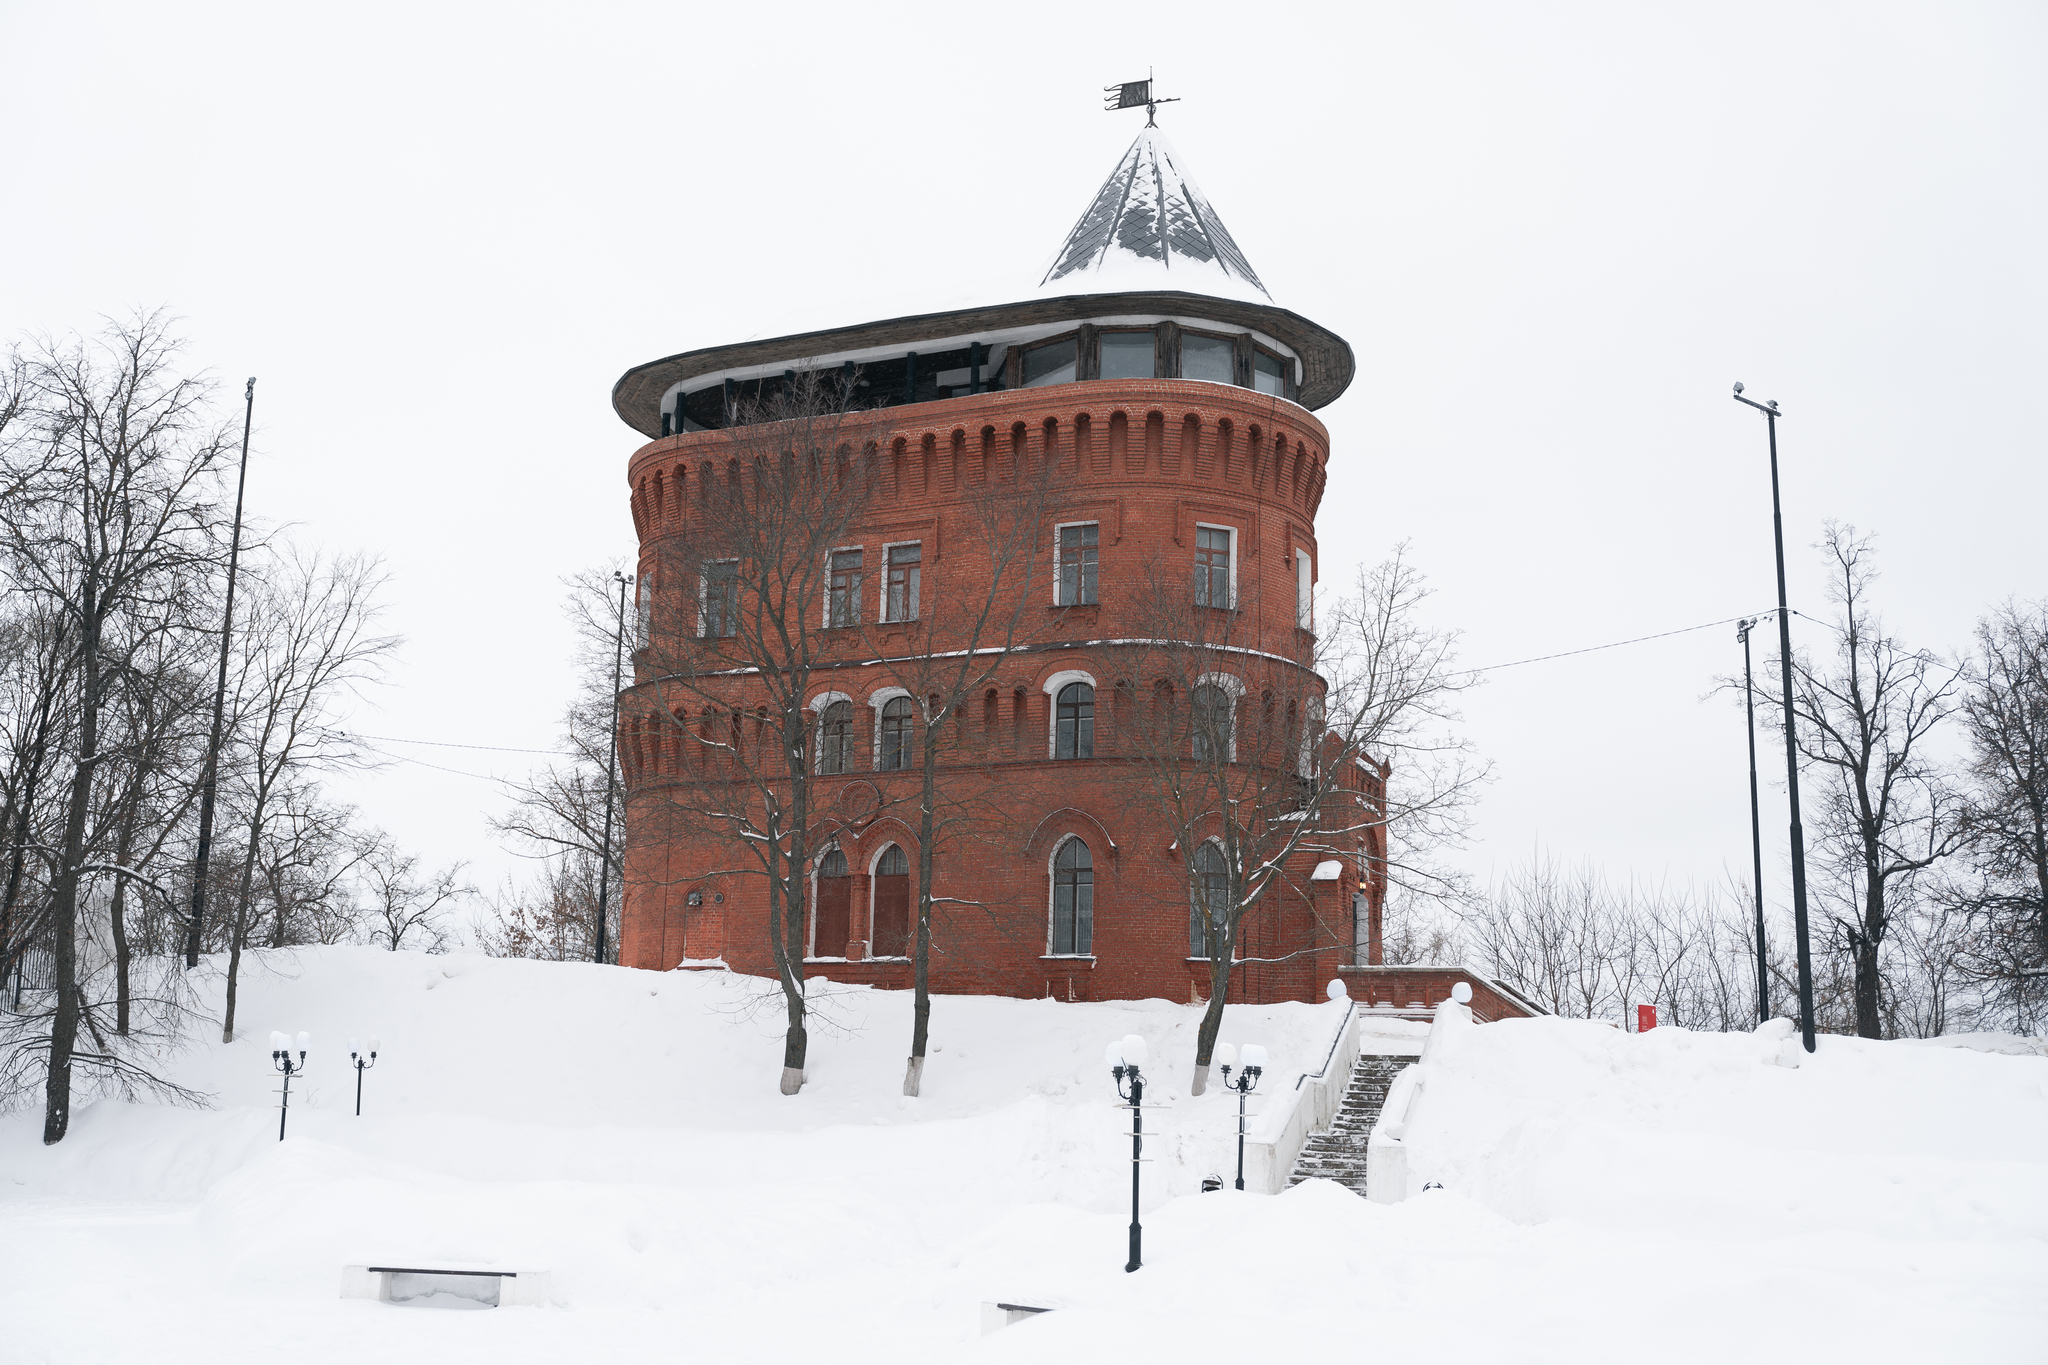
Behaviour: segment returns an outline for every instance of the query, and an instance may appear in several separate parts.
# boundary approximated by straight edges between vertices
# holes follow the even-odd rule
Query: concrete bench
[[[1055,1305],[1048,1303],[1041,1306],[1007,1302],[992,1302],[984,1301],[981,1306],[981,1331],[985,1335],[1054,1309]]]
[[[341,1297],[400,1303],[435,1292],[447,1292],[491,1306],[545,1305],[548,1301],[550,1274],[545,1270],[512,1270],[484,1267],[364,1265],[350,1265],[343,1268]]]

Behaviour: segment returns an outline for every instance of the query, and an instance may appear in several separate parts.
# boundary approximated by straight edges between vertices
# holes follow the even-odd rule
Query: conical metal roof
[[[1041,292],[1054,287],[1092,293],[1102,288],[1147,287],[1251,299],[1271,299],[1255,271],[1162,133],[1152,125],[1140,132],[1061,247],[1041,283]]]

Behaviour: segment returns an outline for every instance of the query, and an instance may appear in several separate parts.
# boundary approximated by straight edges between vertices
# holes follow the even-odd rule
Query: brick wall
[[[963,714],[941,774],[959,826],[934,873],[934,893],[958,901],[935,926],[931,981],[935,990],[1084,999],[1206,996],[1209,964],[1189,959],[1188,890],[1168,826],[1148,812],[1135,753],[1118,743],[1119,682],[1136,698],[1150,695],[1134,611],[1152,581],[1193,567],[1196,522],[1236,528],[1237,608],[1229,632],[1250,697],[1273,670],[1299,671],[1313,657],[1314,637],[1297,626],[1294,554],[1315,555],[1314,520],[1326,477],[1327,431],[1302,407],[1247,390],[1187,380],[1093,381],[890,408],[866,432],[883,481],[879,508],[854,541],[866,550],[865,627],[829,635],[816,689],[846,694],[864,728],[871,694],[897,680],[876,658],[950,646],[915,624],[873,623],[885,543],[922,541],[921,595],[985,596],[987,561],[972,554],[978,493],[1007,468],[1045,471],[1060,484],[1058,521],[1099,524],[1098,605],[1054,605],[1049,537],[1024,640],[980,703]],[[654,970],[717,956],[741,971],[769,974],[767,882],[716,840],[673,814],[663,795],[679,761],[645,708],[662,704],[660,680],[643,672],[623,708],[621,754],[628,787],[621,962]],[[1303,849],[1284,870],[1282,887],[1246,921],[1239,957],[1230,981],[1233,1000],[1313,999],[1353,952],[1352,892],[1362,884],[1373,912],[1382,898],[1378,842],[1350,831],[1340,836],[1345,875],[1335,882],[1310,880],[1329,848]],[[908,962],[871,959],[872,866],[892,842],[908,855],[916,906],[916,773],[858,771],[816,779],[815,799],[853,874],[848,943],[815,945],[806,975],[907,987]],[[691,527],[693,487],[720,466],[735,434],[716,430],[660,439],[637,451],[628,468],[644,573]],[[1050,859],[1067,837],[1085,840],[1094,865],[1094,945],[1088,959],[1049,954]],[[1054,674],[1086,673],[1096,684],[1095,757],[1050,759]],[[1377,765],[1350,774],[1357,800],[1377,803],[1387,772]]]
[[[1475,1019],[1481,1022],[1532,1015],[1536,1012],[1495,986],[1488,978],[1462,966],[1384,966],[1360,965],[1340,967],[1336,977],[1344,981],[1353,1000],[1362,1008],[1389,1006],[1397,1010],[1432,1010],[1451,995],[1453,986],[1461,981],[1471,984],[1473,995],[1471,1006]]]

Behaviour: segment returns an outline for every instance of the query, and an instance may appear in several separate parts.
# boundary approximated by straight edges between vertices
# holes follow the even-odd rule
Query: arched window
[[[880,721],[880,746],[876,768],[881,771],[892,771],[907,768],[910,762],[912,726],[912,704],[910,698],[898,696],[889,700],[883,705]]]
[[[835,846],[818,860],[813,929],[812,955],[819,957],[842,957],[851,935],[850,910],[851,879],[845,854]]]
[[[1054,757],[1058,759],[1091,758],[1093,753],[1094,727],[1094,688],[1088,684],[1075,681],[1061,688],[1057,695]]]
[[[820,725],[818,771],[822,774],[839,774],[851,771],[854,749],[853,714],[851,701],[840,700],[824,708]]]
[[[1230,695],[1219,685],[1204,683],[1195,687],[1191,694],[1192,753],[1197,762],[1223,762],[1229,760],[1231,747],[1232,708]]]
[[[910,916],[909,868],[906,854],[900,846],[891,844],[876,862],[873,876],[872,903],[872,950],[875,957],[908,957]]]
[[[1092,861],[1087,844],[1073,837],[1062,844],[1054,860],[1051,946],[1053,955],[1088,955],[1092,953],[1092,900],[1093,880]]]
[[[1199,958],[1213,958],[1221,948],[1221,930],[1226,926],[1230,909],[1228,863],[1222,851],[1215,842],[1206,842],[1198,849],[1195,859],[1195,883],[1190,922],[1189,956]]]

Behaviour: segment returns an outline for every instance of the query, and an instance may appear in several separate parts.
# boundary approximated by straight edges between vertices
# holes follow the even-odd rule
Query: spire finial
[[[1105,101],[1106,112],[1142,106],[1147,109],[1148,117],[1147,128],[1155,127],[1156,105],[1160,103],[1179,102],[1177,97],[1168,98],[1155,96],[1152,91],[1152,75],[1148,68],[1148,77],[1144,80],[1105,87],[1105,94],[1111,97]]]

